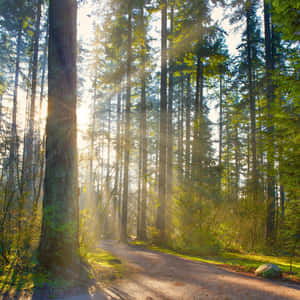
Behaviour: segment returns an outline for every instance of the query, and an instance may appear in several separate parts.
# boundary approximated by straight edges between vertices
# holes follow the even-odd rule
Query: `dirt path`
[[[123,245],[113,241],[103,241],[100,245],[101,248],[111,252],[115,255],[128,262],[134,270],[132,275],[125,279],[115,281],[112,286],[106,289],[107,299],[135,299],[139,300],[170,299],[175,300],[179,299],[196,300],[205,299],[228,300],[262,299],[267,300],[278,299],[300,299],[300,285],[255,278],[219,268],[214,265],[193,261],[166,254],[145,250],[132,246]]]

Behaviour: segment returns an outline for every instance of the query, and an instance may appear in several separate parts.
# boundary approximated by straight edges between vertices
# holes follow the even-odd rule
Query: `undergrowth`
[[[26,264],[22,264],[18,258],[13,259],[9,265],[3,266],[0,269],[0,295],[4,295],[10,299],[17,297],[17,299],[20,295],[31,296],[38,294],[43,297],[43,293],[47,293],[47,297],[52,298],[60,297],[70,293],[79,293],[79,291],[86,290],[86,291],[95,290],[105,284],[115,279],[122,277],[126,269],[123,263],[118,259],[102,249],[97,248],[84,253],[86,254],[82,258],[82,259],[84,265],[88,266],[90,279],[89,282],[83,281],[83,282],[67,280],[63,278],[54,277],[49,273],[40,271],[37,267],[37,262],[33,255]]]

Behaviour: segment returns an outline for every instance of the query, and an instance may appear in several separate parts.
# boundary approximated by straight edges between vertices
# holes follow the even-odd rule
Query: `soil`
[[[212,299],[220,300],[261,299],[267,300],[284,299],[300,299],[300,284],[281,281],[275,281],[259,278],[243,273],[238,273],[233,270],[224,269],[224,266],[218,266],[206,263],[198,262],[172,255],[146,250],[136,246],[120,244],[114,241],[102,241],[100,247],[110,252],[128,263],[131,273],[128,277],[120,280],[114,281],[111,286],[104,289],[107,299],[135,299],[139,300],[170,299],[174,300],[185,299],[189,300]]]

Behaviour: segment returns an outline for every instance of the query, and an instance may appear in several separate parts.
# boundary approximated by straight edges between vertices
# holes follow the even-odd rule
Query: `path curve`
[[[148,250],[135,246],[121,244],[115,241],[102,241],[99,246],[103,249],[124,260],[130,265],[133,272],[129,277],[119,280],[113,282],[111,286],[105,289],[107,299],[123,299],[152,300],[156,299],[173,300],[198,300],[202,299],[231,300],[251,299],[276,300],[289,299],[300,300],[300,285],[291,283],[287,283],[280,281],[274,281],[252,277],[226,270],[211,264],[194,261],[176,256]]]

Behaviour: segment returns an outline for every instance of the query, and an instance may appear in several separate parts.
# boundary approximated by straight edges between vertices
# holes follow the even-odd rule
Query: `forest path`
[[[124,260],[129,264],[132,270],[132,274],[127,278],[121,279],[113,282],[111,286],[105,289],[107,299],[135,299],[139,300],[170,299],[174,300],[181,299],[193,300],[208,299],[224,300],[243,299],[265,299],[269,300],[278,299],[300,299],[300,285],[278,281],[274,281],[252,277],[223,269],[214,265],[190,260],[172,255],[151,251],[135,246],[121,244],[115,241],[102,241],[99,246],[103,249]]]

